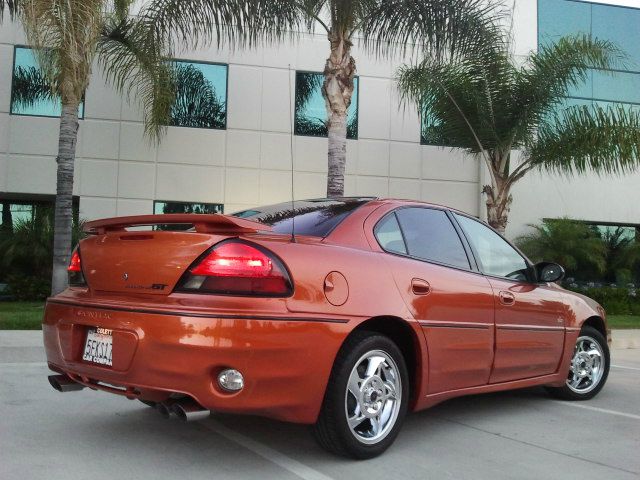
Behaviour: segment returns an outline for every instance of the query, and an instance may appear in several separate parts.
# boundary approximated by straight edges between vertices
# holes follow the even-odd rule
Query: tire
[[[604,387],[609,373],[610,363],[610,354],[606,339],[601,333],[592,327],[586,326],[582,328],[576,343],[570,369],[566,383],[561,387],[546,387],[550,394],[564,400],[578,401],[591,399]]]
[[[157,402],[150,401],[139,399],[138,399],[139,401],[147,406],[152,408],[156,408],[157,404]]]
[[[334,454],[360,459],[372,458],[381,454],[393,443],[398,434],[407,411],[410,395],[407,368],[402,353],[393,341],[387,337],[375,332],[359,331],[353,333],[345,342],[338,354],[334,363],[317,423],[313,427],[314,436],[321,447]],[[349,425],[348,416],[352,418],[352,426]]]

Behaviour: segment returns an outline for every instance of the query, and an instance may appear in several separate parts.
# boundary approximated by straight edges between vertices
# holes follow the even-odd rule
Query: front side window
[[[328,133],[328,120],[325,100],[322,94],[322,87],[324,79],[323,74],[311,72],[296,72],[295,113],[295,123],[294,134],[299,135],[327,137]],[[358,98],[359,80],[356,76],[354,80],[354,89],[347,113],[347,139],[358,139]]]
[[[462,215],[455,214],[456,218],[464,231],[469,242],[474,248],[482,271],[488,275],[512,279],[520,281],[526,281],[528,267],[526,262],[522,256],[507,242],[495,232],[491,229],[478,221]]]
[[[37,62],[33,49],[26,47],[20,47],[16,46],[14,52],[14,60],[12,84],[10,112],[14,115],[57,117],[61,116],[61,101],[58,95],[52,91],[51,87],[44,75]],[[78,114],[79,118],[84,118],[84,103],[80,103]]]
[[[464,269],[470,269],[470,264],[462,243],[453,225],[444,211],[435,209],[415,207],[399,209],[396,213],[405,240],[409,255],[418,258]]]
[[[227,65],[181,61],[177,60],[173,62],[174,84],[176,96],[171,111],[170,125],[182,127],[220,129],[226,129],[227,77]]]

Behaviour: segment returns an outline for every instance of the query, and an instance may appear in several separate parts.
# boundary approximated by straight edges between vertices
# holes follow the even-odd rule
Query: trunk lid
[[[89,287],[94,292],[110,292],[151,295],[167,295],[171,293],[184,273],[200,255],[213,245],[231,236],[262,230],[270,230],[267,226],[254,222],[221,215],[148,215],[150,216],[123,217],[87,222],[84,227],[86,232],[92,234],[80,243],[80,253],[83,273]],[[158,224],[180,224],[195,225],[191,231],[163,231],[159,230],[129,231],[128,228]]]

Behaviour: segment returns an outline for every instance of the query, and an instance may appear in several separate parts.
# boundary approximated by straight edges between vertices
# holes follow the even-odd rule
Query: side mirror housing
[[[536,263],[535,267],[537,278],[539,282],[549,283],[556,282],[560,281],[565,275],[565,271],[563,267],[558,264],[550,262],[541,262],[537,264]]]

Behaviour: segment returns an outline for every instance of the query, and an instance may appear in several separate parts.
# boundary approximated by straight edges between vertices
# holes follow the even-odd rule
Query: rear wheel
[[[332,453],[362,459],[374,457],[385,451],[395,440],[407,411],[409,395],[409,383],[406,365],[402,354],[394,342],[387,337],[373,332],[355,332],[345,343],[337,356],[328,384],[320,416],[314,428],[315,437],[321,446]]]
[[[559,388],[547,387],[548,391],[555,396],[567,400],[587,400],[594,397],[604,386],[608,376],[610,365],[610,354],[606,340],[602,334],[594,328],[586,326],[581,331],[576,343],[567,379],[565,385]]]

